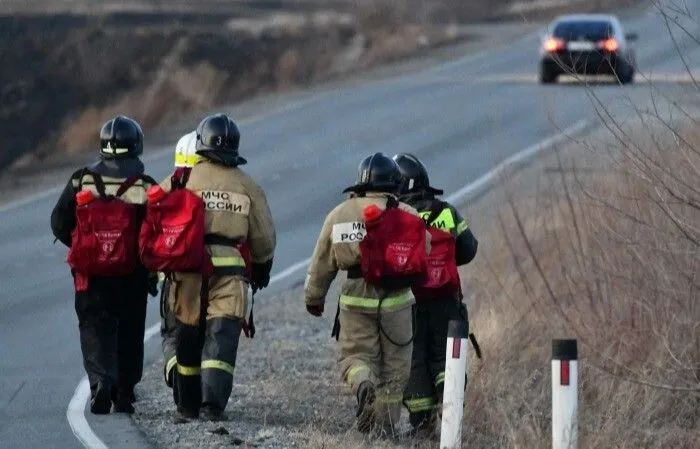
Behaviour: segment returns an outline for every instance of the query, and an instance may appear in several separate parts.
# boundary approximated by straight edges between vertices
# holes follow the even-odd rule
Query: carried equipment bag
[[[425,221],[431,236],[431,251],[427,258],[427,276],[424,283],[414,285],[412,289],[416,300],[420,300],[449,297],[459,293],[461,284],[458,269],[456,263],[456,255],[455,240],[452,234],[430,225],[448,204],[437,200],[432,205],[430,214]]]
[[[141,177],[137,176],[129,177],[119,187],[115,195],[106,195],[103,178],[97,173],[91,173],[99,196],[95,196],[90,190],[81,190],[76,195],[76,225],[71,234],[71,246],[68,253],[67,262],[77,275],[82,278],[88,276],[123,276],[134,272],[138,265],[138,226],[136,213],[137,209],[136,205],[128,203],[119,198]]]
[[[197,194],[186,188],[191,169],[187,167],[177,169],[171,179],[172,190],[166,194],[158,185],[149,189],[146,215],[139,234],[139,253],[144,266],[151,271],[172,272],[200,272],[206,276],[210,276],[213,270],[211,259],[205,247],[205,203]]]
[[[362,275],[366,282],[387,290],[395,290],[409,287],[415,284],[424,282],[427,273],[426,236],[426,225],[422,218],[405,211],[397,207],[399,203],[394,197],[388,197],[386,207],[383,211],[377,205],[369,205],[364,209],[365,223],[365,236],[359,244],[361,253],[361,267]]]

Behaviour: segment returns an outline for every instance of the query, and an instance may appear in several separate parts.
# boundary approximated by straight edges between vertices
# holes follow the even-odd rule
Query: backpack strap
[[[387,197],[386,209],[393,208],[394,208],[398,207],[399,203],[399,201],[392,195],[391,195]]]
[[[115,195],[115,197],[119,197],[122,195],[138,181],[141,177],[140,175],[136,175],[134,176],[128,177],[120,186]],[[104,188],[104,183],[103,185],[103,190]]]
[[[191,171],[191,167],[178,167],[173,174],[171,178],[171,183],[172,189],[180,189],[185,188],[190,176]]]
[[[106,198],[106,190],[104,182],[101,175],[96,173],[91,172],[90,174],[92,175],[95,185],[97,191],[99,195],[102,199]]]
[[[425,220],[428,227],[437,218],[445,207],[447,204],[442,201],[435,199],[432,203],[430,209],[430,214]]]

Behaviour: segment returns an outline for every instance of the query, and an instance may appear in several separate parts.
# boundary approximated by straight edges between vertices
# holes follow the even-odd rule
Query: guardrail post
[[[577,339],[553,339],[552,345],[552,449],[577,449],[578,441],[577,408],[578,394]]]
[[[468,344],[467,323],[462,320],[450,320],[448,327],[446,350],[445,374],[440,437],[440,449],[456,449],[461,448],[462,424],[465,390],[465,378],[467,371],[467,348]]]

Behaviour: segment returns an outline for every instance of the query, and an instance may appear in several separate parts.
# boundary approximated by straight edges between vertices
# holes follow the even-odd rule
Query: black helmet
[[[139,124],[134,120],[123,115],[119,115],[105,123],[102,127],[100,133],[100,142],[101,148],[100,153],[103,159],[120,159],[135,158],[139,156],[143,153],[143,133]]]
[[[358,180],[356,184],[343,190],[343,193],[351,192],[360,193],[364,193],[370,191],[377,191],[395,193],[400,184],[400,174],[397,165],[391,158],[380,152],[363,159],[358,168]]]
[[[201,121],[196,130],[196,136],[195,151],[202,156],[215,162],[234,167],[248,162],[240,156],[238,152],[240,139],[240,132],[235,122],[223,113],[220,113],[206,117]]]
[[[401,177],[401,182],[400,193],[405,194],[423,192],[439,195],[444,193],[442,190],[431,187],[430,184],[427,170],[420,160],[414,155],[407,153],[398,153],[392,159],[397,164]]]

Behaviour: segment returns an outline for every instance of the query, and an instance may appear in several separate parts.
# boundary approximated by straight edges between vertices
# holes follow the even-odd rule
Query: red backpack
[[[213,268],[210,256],[205,247],[205,203],[196,193],[185,188],[191,168],[178,168],[171,179],[171,192],[165,193],[158,185],[149,189],[146,215],[139,234],[139,250],[141,259],[145,267],[151,271],[174,272],[201,272],[206,276],[211,275]]]
[[[91,190],[81,190],[76,195],[76,226],[72,232],[72,240],[67,259],[69,265],[79,277],[92,276],[123,276],[132,273],[138,266],[138,226],[136,212],[137,206],[119,199],[141,176],[129,177],[121,184],[115,195],[106,195],[104,181],[99,174],[91,173],[99,196],[95,197]]]
[[[431,235],[431,251],[427,258],[427,279],[421,284],[414,285],[412,289],[416,300],[422,300],[449,297],[460,291],[461,285],[458,269],[456,263],[456,257],[455,240],[451,233],[441,230],[430,225],[428,229]],[[440,201],[435,201],[430,214],[425,221],[429,226],[447,205]]]
[[[389,290],[393,290],[409,287],[417,282],[421,282],[425,280],[427,266],[425,246],[426,246],[426,226],[424,221],[419,217],[397,208],[398,202],[394,197],[389,197],[384,212],[375,205],[367,206],[364,211],[365,219],[365,236],[359,244],[361,253],[361,269],[363,277],[368,283]]]

